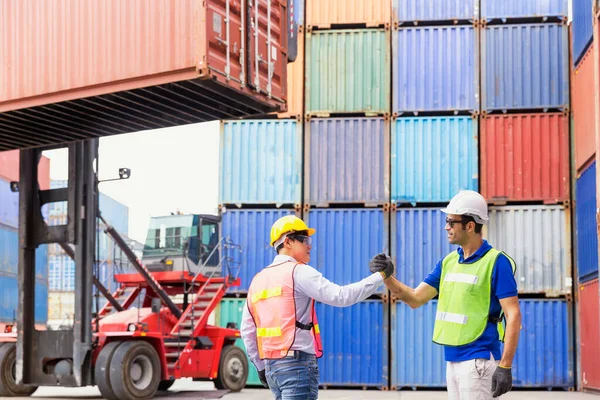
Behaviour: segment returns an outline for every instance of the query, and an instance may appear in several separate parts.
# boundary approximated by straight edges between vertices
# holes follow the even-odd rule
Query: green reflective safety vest
[[[483,334],[488,323],[491,298],[492,273],[497,258],[502,252],[492,248],[476,262],[468,264],[459,263],[459,253],[455,251],[446,256],[442,262],[442,267],[439,296],[433,335],[433,342],[449,346],[462,346],[473,342]],[[504,341],[504,327],[501,320],[498,324],[498,329],[500,340]],[[516,270],[516,266],[513,260],[507,256],[511,263],[513,276]],[[503,317],[502,311],[499,317]]]

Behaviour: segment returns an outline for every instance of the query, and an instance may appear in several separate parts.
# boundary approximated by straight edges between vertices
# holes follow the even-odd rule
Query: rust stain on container
[[[391,24],[391,0],[307,0],[306,9],[306,24],[310,27],[329,28],[333,25],[352,25],[363,24],[368,27],[373,27],[387,25]]]
[[[594,44],[592,44],[575,70],[573,76],[572,96],[574,125],[575,151],[575,163],[578,170],[595,154],[596,142],[595,100],[594,79],[594,64]]]

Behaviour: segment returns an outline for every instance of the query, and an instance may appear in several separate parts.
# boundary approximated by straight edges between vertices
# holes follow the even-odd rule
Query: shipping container
[[[392,122],[391,153],[391,173],[392,187],[391,202],[396,203],[448,202],[460,189],[478,190],[478,144],[477,121],[468,115],[464,117],[421,117],[399,118]]]
[[[593,22],[594,18],[593,11],[594,5],[592,0],[572,0],[572,59],[574,64],[576,66],[592,41],[593,37]]]
[[[571,227],[570,212],[566,207],[555,205],[532,205],[522,206],[489,207],[489,224],[484,226],[483,234],[492,246],[507,253],[516,263],[516,271],[515,276],[519,293],[533,293],[544,294],[551,297],[570,294],[572,289],[571,246],[570,231]]]
[[[579,281],[582,282],[598,278],[598,235],[596,219],[597,213],[596,186],[597,188],[596,165],[595,160],[587,169],[582,172],[576,182],[575,216],[576,240],[576,258]]]
[[[53,325],[68,324],[73,324],[74,320],[75,306],[75,291],[62,292],[58,292],[49,292],[48,305],[48,314],[49,324]]]
[[[362,280],[371,274],[368,267],[370,259],[381,252],[389,254],[389,213],[380,209],[311,209],[305,217],[306,223],[312,228],[316,229],[316,233],[313,237],[310,265],[322,273],[325,278],[339,285],[346,285]],[[383,284],[376,294],[387,294],[387,288]]]
[[[227,209],[222,215],[221,227],[222,237],[229,239],[241,247],[240,252],[232,251],[230,255],[234,262],[229,264],[233,274],[241,278],[241,287],[230,287],[227,292],[234,293],[246,293],[254,276],[264,268],[273,262],[276,252],[270,245],[270,231],[273,223],[278,219],[286,215],[298,215],[292,210],[247,210]],[[224,264],[223,275],[228,273]]]
[[[334,203],[359,203],[369,205],[381,205],[389,203],[389,181],[390,127],[388,118],[329,118],[327,119],[311,119],[307,124],[305,135],[305,167],[304,190],[305,202],[314,206],[327,206]]]
[[[522,316],[522,327],[512,369],[513,388],[559,388],[572,389],[574,385],[574,378],[571,304],[563,300],[551,300],[519,299]],[[392,389],[427,387],[446,387],[446,364],[443,353],[443,347],[432,342],[437,300],[431,300],[428,304],[416,310],[411,309],[403,303],[392,304],[391,327],[391,363]],[[553,321],[554,328],[548,329],[548,321]]]
[[[9,276],[0,274],[0,322],[12,323],[16,321],[19,297],[18,284],[18,278],[15,276]],[[35,323],[40,324],[45,324],[48,318],[48,288],[47,283],[36,279],[35,288],[35,304],[34,315]]]
[[[20,168],[19,159],[20,161],[19,151],[15,150],[11,151],[0,151],[0,179],[10,182],[11,181],[19,181]],[[42,156],[38,165],[38,178],[39,188],[42,190],[49,190],[50,174],[50,161],[47,157]]]
[[[129,219],[129,208],[125,205],[106,195],[100,192],[98,201],[99,203],[99,209],[103,218],[121,234],[127,236],[129,233],[128,225]]]
[[[0,87],[0,110],[3,114],[0,130],[11,132],[11,140],[3,141],[0,150],[67,142],[72,140],[251,115],[262,115],[285,107],[286,92],[288,19],[286,2],[273,3],[269,1],[164,0],[152,5],[143,1],[122,2],[118,0],[97,1],[89,0],[75,2],[64,0],[40,4],[34,0],[11,0],[2,4],[5,11],[0,17],[0,58],[11,67],[0,70],[0,81],[9,83]],[[39,74],[33,59],[44,60],[44,74]]]
[[[540,24],[506,25],[487,26],[481,33],[482,91],[482,111],[532,109],[568,109],[569,105],[568,26],[561,24],[547,23]]]
[[[392,58],[393,68],[393,111],[395,115],[407,112],[440,111],[462,111],[479,112],[479,31],[470,26],[432,26],[428,27],[400,28],[393,32]]]
[[[17,276],[18,272],[18,261],[19,245],[18,230],[11,228],[6,228],[0,227],[0,274],[6,274],[14,276]],[[43,280],[48,280],[48,245],[41,245],[36,248],[35,257],[36,255],[35,271],[36,279]]]
[[[573,132],[575,148],[575,167],[579,170],[590,159],[594,156],[596,148],[596,126],[595,97],[594,74],[598,74],[598,69],[594,63],[594,46],[592,45],[585,54],[574,71],[573,77],[572,94],[572,114],[574,121],[574,132]]]
[[[0,179],[0,225],[9,228],[18,229],[19,198],[19,194],[11,191],[9,182]]]
[[[567,20],[566,19],[568,15],[568,0],[545,0],[541,1],[537,0],[529,1],[508,1],[486,0],[481,0],[481,18],[488,21],[498,19],[504,20],[509,19],[534,18],[538,19],[543,18],[553,17]]]
[[[466,20],[473,21],[479,19],[479,0],[431,0],[427,1],[419,0],[392,0],[392,14],[395,22],[411,22],[416,23],[436,21],[453,21]]]
[[[316,0],[307,0],[307,11],[306,22],[308,27],[329,28],[333,25],[363,25],[367,27],[389,26],[391,21],[391,0],[330,0],[326,1]]]
[[[226,327],[230,323],[235,323],[239,329],[241,325],[243,309],[246,305],[246,299],[242,298],[231,299],[227,298],[221,300],[220,304],[217,310],[217,325],[221,327]],[[248,357],[248,366],[249,370],[246,385],[263,387],[259,378],[256,368]],[[246,354],[246,349],[242,339],[237,339],[235,345],[241,348]]]
[[[278,118],[285,118],[300,119],[303,113],[304,99],[304,71],[305,53],[304,49],[305,45],[305,35],[303,29],[300,29],[297,35],[297,55],[295,60],[287,65],[287,92],[288,94],[287,111],[278,114]]]
[[[302,125],[295,120],[246,120],[244,121],[229,121],[221,124],[220,155],[220,185],[219,204],[250,204],[301,205],[302,157]]]
[[[375,387],[387,390],[389,379],[388,357],[389,345],[388,335],[389,329],[389,319],[388,304],[378,300],[367,300],[348,307],[335,307],[317,303],[316,308],[322,340],[323,350],[323,356],[318,361],[320,376],[319,382],[321,386],[344,386]]]
[[[309,32],[306,36],[306,77],[305,88],[306,114],[314,116],[328,116],[339,113],[362,113],[370,116],[390,113],[390,31],[386,29],[366,29],[364,30],[334,30]]]
[[[568,201],[570,197],[570,181],[569,126],[568,115],[554,113],[541,113],[537,114],[519,114],[489,115],[481,120],[480,150],[481,164],[481,194],[489,201],[532,201],[559,202]]]
[[[579,302],[578,306],[580,330],[580,349],[581,381],[584,389],[600,390],[600,368],[598,368],[598,356],[600,353],[600,316],[599,291],[598,276],[595,280],[579,285]]]
[[[457,249],[456,245],[450,245],[445,228],[445,221],[446,215],[438,208],[401,208],[391,213],[391,252],[396,268],[395,275],[398,280],[412,288],[416,288],[423,280],[446,255]]]

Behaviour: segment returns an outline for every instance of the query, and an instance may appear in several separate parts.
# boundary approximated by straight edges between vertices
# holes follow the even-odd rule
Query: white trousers
[[[449,400],[492,400],[492,392],[491,390],[492,376],[499,363],[492,358],[490,360],[478,359],[460,362],[447,362],[446,375],[448,395]]]

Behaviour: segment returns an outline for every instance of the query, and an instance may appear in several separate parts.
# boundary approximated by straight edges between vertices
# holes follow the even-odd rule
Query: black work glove
[[[369,268],[372,273],[382,272],[385,276],[384,275],[384,279],[390,277],[394,272],[394,265],[390,257],[383,253],[380,253],[373,257],[369,263]]]
[[[498,366],[495,371],[492,377],[492,387],[491,387],[493,398],[495,398],[509,392],[512,388],[512,375],[511,368],[505,368]]]
[[[265,370],[259,370],[258,373],[259,378],[262,384],[265,388],[269,388],[268,382],[267,381],[266,374]]]

